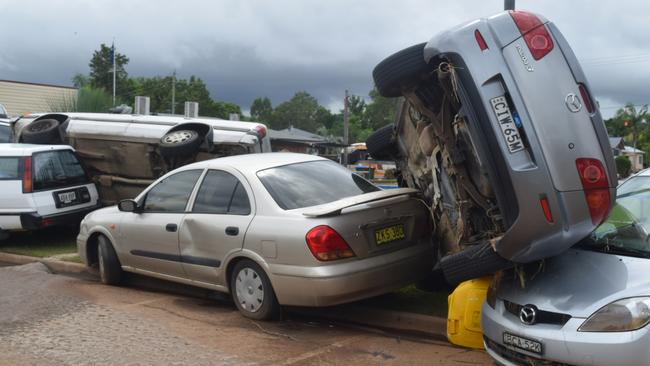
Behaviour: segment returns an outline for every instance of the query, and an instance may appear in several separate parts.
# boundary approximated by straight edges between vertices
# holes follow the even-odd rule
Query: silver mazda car
[[[526,263],[559,254],[586,236],[605,219],[614,201],[616,182],[616,172],[605,127],[586,78],[571,48],[557,27],[542,16],[524,11],[510,11],[465,23],[436,35],[427,42],[407,48],[388,57],[375,67],[373,75],[377,89],[384,97],[403,97],[403,105],[397,122],[376,132],[367,139],[368,150],[374,158],[396,160],[401,185],[419,189],[432,210],[439,246],[440,266],[449,282],[454,283],[488,274],[516,263]]]
[[[415,189],[382,190],[336,163],[316,156],[285,153],[268,153],[227,157],[190,164],[164,175],[133,200],[123,200],[118,205],[93,212],[83,220],[77,241],[79,254],[87,265],[98,265],[102,281],[107,284],[119,284],[123,270],[232,294],[235,304],[245,316],[256,319],[269,319],[278,315],[280,305],[313,306],[329,306],[385,293],[422,278],[432,267],[431,225],[428,211]]]
[[[507,273],[494,283],[483,306],[481,323],[487,352],[501,365],[612,365],[629,366],[650,364],[650,260],[650,171],[646,170],[624,182],[618,189],[617,202],[608,218],[592,235],[564,254],[526,268],[517,275],[512,272]]]

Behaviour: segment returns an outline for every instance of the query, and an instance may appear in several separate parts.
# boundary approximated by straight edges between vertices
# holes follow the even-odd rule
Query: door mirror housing
[[[120,211],[125,212],[132,212],[136,213],[139,212],[139,208],[138,204],[135,200],[129,199],[124,199],[119,202],[117,206]]]

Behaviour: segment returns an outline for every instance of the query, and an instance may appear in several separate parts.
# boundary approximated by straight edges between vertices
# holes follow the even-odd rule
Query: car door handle
[[[167,224],[165,228],[167,232],[176,232],[178,227],[177,226],[176,224],[170,223],[171,224]]]
[[[225,229],[225,233],[230,236],[237,236],[239,233],[239,228],[237,227],[230,226]]]

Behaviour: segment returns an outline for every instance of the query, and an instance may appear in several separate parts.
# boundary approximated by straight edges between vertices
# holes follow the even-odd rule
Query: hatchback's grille
[[[573,365],[545,360],[538,359],[524,354],[507,348],[493,341],[486,337],[484,337],[485,343],[488,348],[503,358],[511,362],[519,365],[542,366],[575,366]]]
[[[559,313],[541,310],[537,310],[536,315],[535,324],[551,324],[563,326],[571,319],[571,315]],[[523,306],[515,303],[504,300],[504,305],[506,310],[510,313],[518,317]]]

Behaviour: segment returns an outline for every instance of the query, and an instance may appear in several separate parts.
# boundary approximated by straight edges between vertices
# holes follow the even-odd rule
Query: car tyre
[[[392,123],[381,128],[374,132],[367,138],[366,143],[367,152],[369,153],[371,157],[377,160],[390,160],[395,159],[398,154],[396,142],[395,128]]]
[[[201,139],[198,132],[193,130],[179,130],[177,131],[173,131],[166,134],[162,137],[159,143],[159,150],[161,155],[165,157],[187,157],[197,153],[201,144]]]
[[[108,239],[101,235],[98,239],[98,252],[99,272],[102,283],[109,285],[116,285],[120,283],[122,279],[123,273],[121,265],[113,247]]]
[[[21,134],[22,142],[38,144],[44,144],[61,143],[61,137],[58,129],[60,124],[56,119],[43,119],[28,124],[22,131]]]
[[[403,95],[403,90],[410,88],[416,85],[430,73],[431,69],[424,59],[424,47],[426,43],[421,43],[402,50],[388,57],[379,63],[373,70],[373,78],[379,94],[385,97],[398,97]]]
[[[233,300],[238,309],[245,317],[257,320],[270,320],[279,318],[281,309],[269,279],[263,269],[256,263],[250,260],[242,260],[235,265],[232,272],[230,282],[230,288]]]
[[[440,267],[448,284],[454,287],[461,282],[490,275],[500,270],[511,268],[514,264],[502,257],[492,249],[490,244],[472,246],[460,252],[443,257],[440,262]]]

